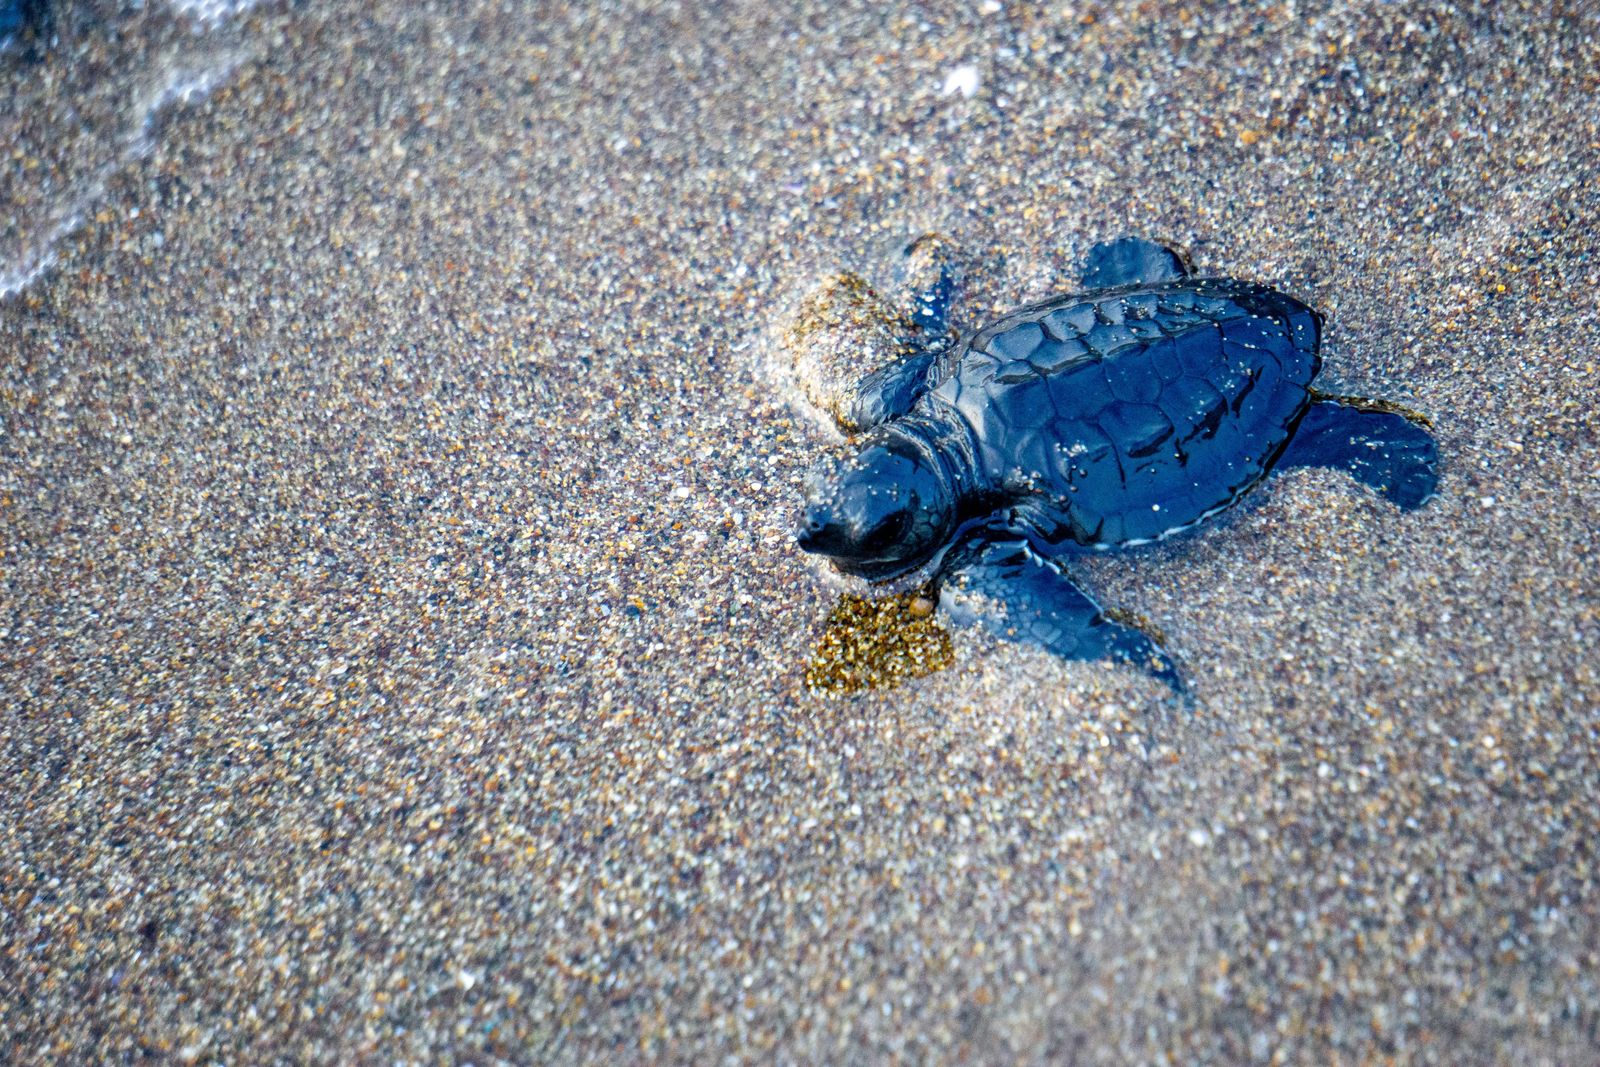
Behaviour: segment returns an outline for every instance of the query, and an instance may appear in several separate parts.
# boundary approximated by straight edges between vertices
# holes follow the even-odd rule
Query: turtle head
[[[955,483],[935,449],[915,436],[891,427],[875,430],[865,438],[856,454],[814,474],[808,487],[804,516],[794,538],[802,550],[830,557],[841,570],[873,580],[886,580],[917,568],[947,540],[956,514]]]

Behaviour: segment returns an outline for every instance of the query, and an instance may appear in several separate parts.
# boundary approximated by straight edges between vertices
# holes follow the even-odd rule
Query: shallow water
[[[132,161],[149,154],[173,113],[204,98],[261,47],[247,18],[255,0],[177,0],[131,5],[100,1],[47,4],[44,22],[18,33],[0,57],[0,79],[7,89],[0,101],[0,141],[9,146],[9,165],[0,169],[0,202],[8,207],[0,222],[0,300],[23,290],[55,264],[59,243],[103,209],[108,183]]]

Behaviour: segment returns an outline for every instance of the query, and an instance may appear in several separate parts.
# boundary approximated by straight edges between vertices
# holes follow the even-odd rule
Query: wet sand
[[[109,183],[98,217],[62,247],[59,266],[0,311],[0,1059],[17,1062],[1585,1063],[1600,1045],[1600,657],[1596,657],[1600,362],[1600,26],[1591,7],[1402,5],[969,7],[582,5],[583,9],[335,3],[251,14],[262,52]],[[1294,471],[1195,537],[1086,566],[1091,589],[1158,626],[1192,682],[1192,708],[1139,674],[954,635],[955,666],[895,689],[845,696],[810,693],[804,669],[840,589],[787,541],[801,478],[827,442],[759,370],[783,314],[827,271],[882,273],[892,243],[931,228],[953,235],[976,264],[961,324],[1060,288],[1094,240],[1129,231],[1180,243],[1205,267],[1277,283],[1327,312],[1326,387],[1401,402],[1431,416],[1444,453],[1441,497],[1406,515],[1338,473]]]

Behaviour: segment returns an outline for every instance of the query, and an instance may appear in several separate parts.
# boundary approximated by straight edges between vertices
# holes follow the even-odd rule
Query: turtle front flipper
[[[902,251],[896,271],[896,298],[904,308],[913,329],[899,339],[904,357],[863,376],[849,410],[849,420],[857,429],[867,429],[908,413],[922,394],[934,385],[941,358],[952,350],[954,340],[949,334],[949,313],[963,277],[958,250],[948,238],[929,232],[910,242]]]
[[[957,295],[964,272],[960,252],[952,240],[938,233],[930,232],[917,237],[903,248],[896,267],[897,296],[907,308],[908,317],[927,340],[937,339],[948,332],[950,309]]]
[[[1191,273],[1184,260],[1177,252],[1149,240],[1128,236],[1096,244],[1089,252],[1082,275],[1082,283],[1089,289],[1108,288],[1133,284],[1153,284],[1187,277]]]
[[[853,273],[838,274],[802,301],[782,341],[802,394],[847,433],[858,433],[907,413],[927,389],[940,357],[953,347],[948,332],[948,311],[957,293],[961,275],[958,256],[951,241],[930,233],[908,244],[902,251],[891,301],[886,301],[864,280]]]
[[[1328,467],[1345,470],[1356,480],[1375,489],[1402,509],[1411,510],[1428,501],[1436,492],[1438,451],[1435,440],[1420,421],[1388,406],[1353,398],[1322,397],[1312,404],[1301,421],[1277,466],[1281,469],[1300,467]]]
[[[929,385],[929,377],[944,348],[940,346],[914,350],[907,356],[866,376],[857,386],[846,416],[847,429],[859,431],[869,429],[908,413]]]
[[[961,539],[945,558],[940,571],[940,607],[953,624],[962,626],[981,621],[989,631],[1007,640],[1038,645],[1063,658],[1088,661],[1110,659],[1132,665],[1164,681],[1177,694],[1185,689],[1172,661],[1150,636],[1135,628],[1115,622],[1066,574],[1058,561],[1041,555],[1026,538],[1011,531],[986,529]]]

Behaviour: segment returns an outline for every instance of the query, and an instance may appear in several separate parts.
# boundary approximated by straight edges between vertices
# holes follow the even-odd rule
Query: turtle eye
[[[873,553],[880,552],[900,544],[905,536],[910,524],[910,517],[907,510],[901,509],[894,512],[876,525],[863,541],[861,546],[865,551]]]

